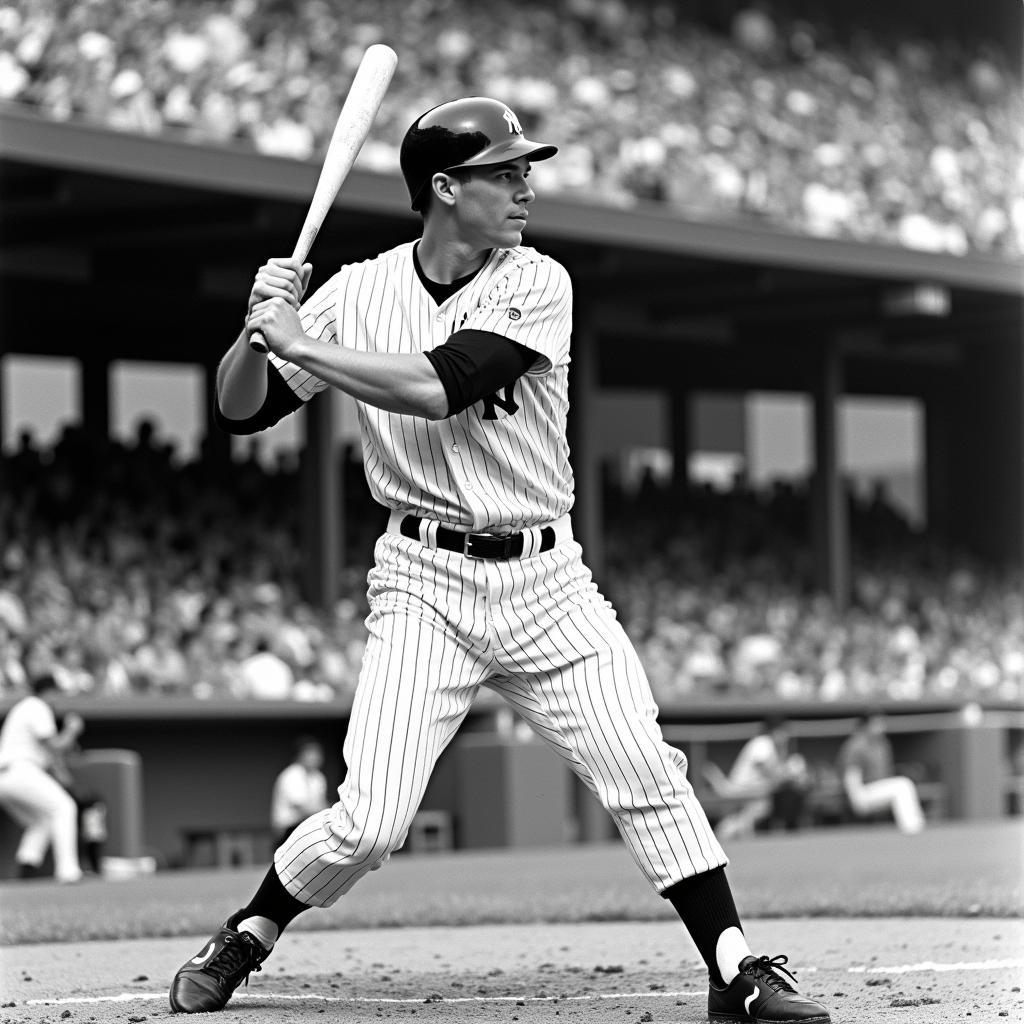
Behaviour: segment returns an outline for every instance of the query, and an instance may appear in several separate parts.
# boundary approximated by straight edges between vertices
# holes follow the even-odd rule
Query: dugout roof
[[[836,408],[842,393],[913,396],[925,406],[929,528],[999,560],[1024,558],[1024,361],[1021,265],[980,255],[957,258],[890,246],[811,238],[761,226],[695,222],[659,205],[639,203],[626,209],[543,195],[536,200],[526,240],[564,262],[575,281],[574,413],[569,422],[580,519],[599,507],[598,468],[588,452],[587,399],[597,387],[657,389],[672,395],[673,450],[688,451],[687,395],[695,391],[783,390],[814,394],[817,478],[824,483],[816,517],[821,581],[841,595],[845,531]],[[319,164],[256,154],[249,148],[204,145],[47,120],[20,106],[0,107],[0,351],[72,356],[81,360],[86,429],[106,429],[106,368],[114,359],[189,361],[212,369],[238,331],[254,271],[267,257],[291,251],[319,172]],[[363,259],[416,235],[418,226],[399,176],[356,171],[349,177],[312,251],[315,288],[342,262]],[[307,420],[307,437],[328,437],[328,401]],[[317,497],[321,537],[336,515],[328,486]],[[594,563],[602,531],[594,519],[580,530]],[[308,443],[318,459],[330,460],[326,440]]]
[[[9,351],[76,355],[104,358],[215,360],[236,329],[254,269],[270,254],[290,251],[319,171],[319,164],[255,154],[248,148],[201,145],[47,120],[22,107],[0,107],[0,293],[4,347]],[[789,346],[842,331],[854,390],[896,392],[907,389],[906,366],[955,366],[960,350],[980,339],[1019,339],[1024,285],[1019,265],[986,257],[953,258],[888,246],[811,238],[760,227],[690,221],[654,203],[622,209],[562,198],[538,197],[526,240],[563,260],[575,278],[578,324],[612,354],[626,341],[662,349],[689,346],[688,370],[711,387],[800,387],[800,371],[786,355]],[[356,170],[349,178],[312,252],[316,285],[339,263],[373,254],[416,234],[418,218],[409,211],[401,178]],[[664,382],[654,360],[631,360],[608,383],[657,387]],[[58,302],[75,329],[45,328],[38,313]],[[936,317],[934,306],[948,300],[948,312]]]

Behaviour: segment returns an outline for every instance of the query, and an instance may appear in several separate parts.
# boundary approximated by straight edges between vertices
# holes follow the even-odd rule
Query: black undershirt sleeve
[[[219,396],[214,396],[214,419],[217,426],[227,433],[238,435],[249,435],[271,427],[286,416],[300,408],[304,403],[285,381],[272,362],[267,360],[267,393],[263,404],[258,411],[248,418],[238,420],[226,418],[220,409]]]
[[[445,343],[425,353],[443,385],[449,404],[448,416],[455,415],[481,399],[500,390],[522,376],[538,358],[538,354],[532,350],[498,334],[475,330],[460,330],[451,335]]]

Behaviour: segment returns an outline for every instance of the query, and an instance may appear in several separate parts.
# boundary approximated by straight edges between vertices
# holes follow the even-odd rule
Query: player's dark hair
[[[407,180],[418,180],[420,184],[417,193],[413,198],[413,208],[424,215],[429,205],[429,197],[432,190],[430,184],[433,174],[462,163],[486,148],[491,142],[488,136],[479,131],[455,132],[446,126],[434,125],[422,128],[414,124],[407,132],[402,142],[400,153],[400,163]]]
[[[43,673],[31,679],[30,686],[32,693],[36,696],[41,696],[49,691],[59,692],[61,688],[55,677],[50,673]]]

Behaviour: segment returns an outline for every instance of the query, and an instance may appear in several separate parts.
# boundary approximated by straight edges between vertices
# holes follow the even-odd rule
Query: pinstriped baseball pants
[[[662,740],[655,703],[640,661],[608,602],[598,592],[575,541],[566,541],[547,552],[508,561],[480,561],[386,532],[377,542],[375,564],[369,575],[369,636],[344,747],[348,772],[333,806],[308,818],[275,853],[275,867],[285,887],[298,901],[328,907],[403,843],[438,756],[454,736],[481,685],[494,688],[569,765],[607,808],[642,872],[659,893],[684,878],[728,863],[687,779],[685,755]]]

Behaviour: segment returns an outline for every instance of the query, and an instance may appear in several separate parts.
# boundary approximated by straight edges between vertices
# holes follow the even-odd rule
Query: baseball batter
[[[650,886],[674,905],[710,970],[709,1019],[716,1021],[830,1021],[825,1008],[795,992],[783,958],[754,957],[747,946],[725,874],[727,860],[687,780],[685,755],[663,741],[645,671],[607,601],[598,593],[569,526],[574,487],[566,440],[572,301],[571,279],[558,263],[521,243],[534,193],[528,181],[531,163],[555,156],[556,147],[527,140],[514,112],[498,100],[474,97],[444,103],[419,117],[403,138],[400,161],[414,209],[423,215],[422,237],[359,264],[347,265],[302,304],[311,267],[273,258],[255,275],[245,329],[227,353],[218,373],[218,413],[225,428],[242,434],[266,428],[328,386],[343,390],[357,402],[367,480],[373,497],[392,512],[369,575],[368,641],[344,747],[348,774],[332,807],[303,821],[280,848],[260,888],[176,975],[170,991],[171,1008],[184,1013],[219,1009],[267,956],[288,922],[310,907],[329,907],[403,843],[438,756],[451,741],[482,684],[496,690],[573,769],[608,810]],[[250,351],[246,337],[259,329],[271,350],[269,359]]]

